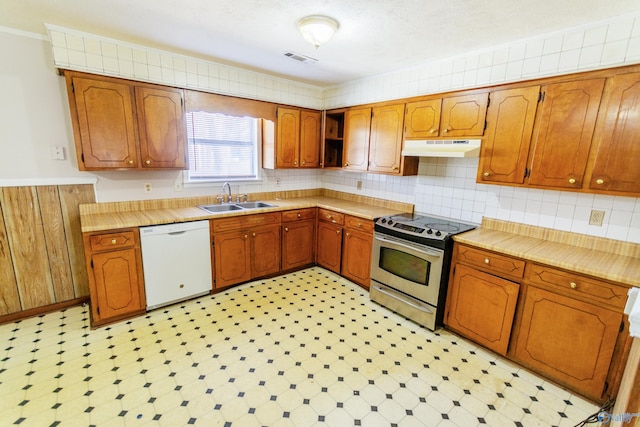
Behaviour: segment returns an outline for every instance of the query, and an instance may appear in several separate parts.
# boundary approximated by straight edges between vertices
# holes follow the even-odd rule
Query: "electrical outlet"
[[[147,193],[151,193],[152,191],[152,184],[147,182],[148,183],[144,183],[144,191]]]
[[[362,182],[363,181],[359,180],[358,179],[357,184],[356,186],[358,190],[361,190],[362,188]]]
[[[174,182],[174,192],[181,192],[183,189],[184,188],[183,183],[183,178],[182,173],[179,173],[177,177]]]
[[[590,218],[589,219],[589,223],[590,225],[601,226],[603,225],[604,215],[605,215],[605,211],[599,210],[591,210]]]
[[[52,159],[55,160],[65,160],[65,150],[63,146],[52,146],[51,149]]]
[[[280,178],[275,178],[275,186],[280,186]]]

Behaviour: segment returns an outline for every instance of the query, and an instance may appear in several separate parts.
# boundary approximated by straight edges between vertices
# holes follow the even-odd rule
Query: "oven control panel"
[[[409,235],[430,239],[443,240],[449,234],[445,231],[443,231],[428,226],[428,224],[412,224],[411,221],[405,221],[392,217],[382,217],[377,219],[375,224],[380,227],[392,230]]]

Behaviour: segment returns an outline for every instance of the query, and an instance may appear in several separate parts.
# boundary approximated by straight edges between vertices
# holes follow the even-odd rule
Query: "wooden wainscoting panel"
[[[3,216],[2,202],[0,197],[0,315],[3,315],[16,312],[21,310],[20,301],[20,297],[18,292],[9,243]]]
[[[0,197],[0,202],[3,206],[3,213],[11,250],[18,290],[23,310],[51,304],[55,302],[55,298],[40,210],[38,204],[37,192],[35,187],[4,187]]]
[[[76,298],[90,295],[89,294],[88,280],[84,254],[79,209],[79,204],[95,203],[95,193],[92,184],[83,184],[79,185],[64,185],[58,186],[61,207],[63,218],[70,265],[73,281],[73,290]]]
[[[62,211],[61,209],[57,186],[40,186],[36,188],[46,246],[48,257],[54,295],[54,302],[63,301],[74,298],[73,285],[69,257],[66,241]]]

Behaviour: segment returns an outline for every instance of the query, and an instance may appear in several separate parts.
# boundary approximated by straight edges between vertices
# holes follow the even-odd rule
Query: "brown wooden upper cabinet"
[[[120,79],[65,71],[79,170],[138,169],[187,169],[186,148],[186,131],[183,89],[132,82]]]
[[[482,136],[484,132],[485,118],[488,102],[488,93],[473,94],[406,103],[404,138],[458,137],[463,136]]]
[[[491,102],[487,112],[487,126],[478,173],[478,182],[488,182],[531,185],[538,187],[567,188],[581,188],[585,173],[588,157],[604,84],[604,79],[600,78],[497,91],[491,94]]]
[[[595,159],[592,173],[588,182],[589,188],[593,190],[602,190],[640,194],[640,146],[639,142],[640,128],[640,72],[616,75],[607,81],[603,103],[603,116],[602,125],[594,137]]]
[[[316,168],[320,167],[320,145],[321,123],[321,112],[291,108],[278,107],[277,112],[276,163],[276,168]]]
[[[344,114],[344,140],[343,169],[398,175],[413,175],[417,174],[418,158],[414,157],[405,158],[401,156],[405,104],[394,104],[369,107],[349,109]]]
[[[345,114],[344,131],[344,162],[343,167],[347,169],[354,170],[366,171],[368,166],[369,147],[371,124],[371,107],[365,108],[355,108],[347,110]]]

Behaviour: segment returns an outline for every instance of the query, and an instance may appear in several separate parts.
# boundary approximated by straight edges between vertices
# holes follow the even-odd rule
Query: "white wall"
[[[186,188],[179,192],[173,191],[180,172],[78,172],[75,160],[73,139],[63,78],[56,75],[54,62],[67,55],[67,62],[74,57],[78,69],[84,63],[87,71],[96,72],[98,62],[95,37],[59,33],[52,42],[27,35],[0,31],[0,56],[12,59],[0,62],[0,87],[4,96],[0,100],[0,145],[3,149],[0,159],[0,186],[35,180],[60,182],[97,179],[96,192],[99,201],[181,197],[218,193],[220,185]],[[339,171],[264,171],[263,181],[253,184],[233,185],[232,192],[253,192],[323,187],[370,196],[414,203],[417,211],[479,223],[486,216],[640,243],[640,199],[475,184],[478,159],[421,159],[418,177],[396,177]],[[640,62],[640,15],[605,22],[495,48],[409,70],[344,84],[324,91],[328,105],[347,105],[452,89],[483,83],[487,84],[593,68],[600,68]],[[207,90],[215,90],[210,86],[217,84],[231,95],[261,97],[267,100],[305,106],[317,103],[317,88],[281,81],[277,83],[248,71],[234,77],[237,81],[207,80]],[[605,224],[601,227],[588,226],[588,215],[592,208],[605,210]],[[109,64],[112,76],[136,67],[125,59],[122,68],[104,57],[101,67]],[[67,160],[51,160],[50,149],[57,144],[66,147]],[[145,57],[148,76],[152,75],[153,54]],[[144,182],[152,183],[153,193],[144,193]],[[362,189],[357,191],[357,181],[362,181]],[[52,44],[58,53],[52,58]],[[137,47],[123,43],[129,50]],[[118,42],[106,41],[105,47]],[[178,71],[183,68],[179,60]]]

